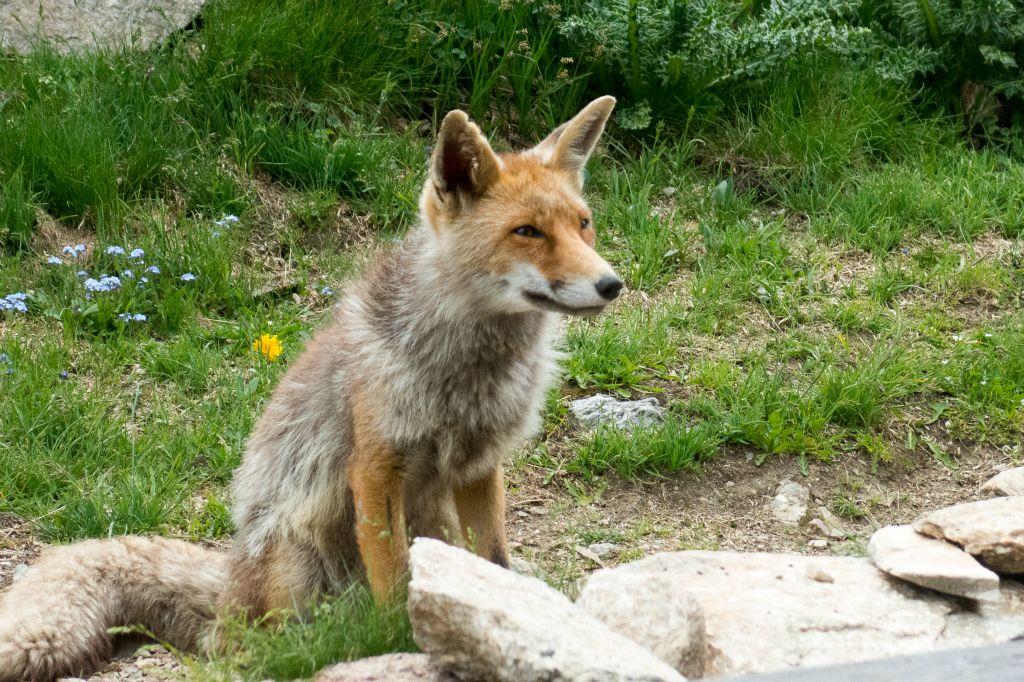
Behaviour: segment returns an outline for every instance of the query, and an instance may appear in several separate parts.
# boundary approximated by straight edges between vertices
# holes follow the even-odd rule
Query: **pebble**
[[[595,555],[601,558],[617,555],[621,550],[621,547],[615,543],[607,542],[597,542],[588,546],[588,549]]]

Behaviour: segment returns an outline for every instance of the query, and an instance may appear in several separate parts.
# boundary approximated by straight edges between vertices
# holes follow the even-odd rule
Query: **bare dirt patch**
[[[831,463],[811,462],[803,473],[795,457],[770,457],[760,465],[754,463],[754,453],[740,450],[723,454],[701,473],[682,473],[639,481],[629,481],[610,475],[602,485],[580,487],[580,483],[540,468],[522,467],[512,473],[508,517],[509,537],[515,552],[538,564],[551,576],[574,579],[602,565],[613,565],[658,552],[695,549],[861,555],[872,532],[880,526],[910,522],[925,511],[980,498],[979,487],[1003,466],[1012,464],[1010,455],[988,447],[963,452],[954,471],[928,456],[914,454],[872,472],[870,463],[855,456]],[[808,487],[812,496],[807,514],[797,528],[784,525],[771,514],[771,502],[781,481],[788,478]],[[807,522],[819,515],[818,506],[847,513],[840,518],[848,533],[845,539],[829,538],[825,549],[812,549],[807,542],[824,537]],[[597,563],[585,548],[596,542],[610,542],[618,548]]]
[[[86,251],[77,257],[84,260],[91,257],[96,247],[95,234],[92,230],[86,228],[86,220],[81,220],[77,226],[71,227],[62,223],[52,216],[41,209],[37,208],[36,215],[37,225],[32,237],[32,247],[33,251],[51,256],[63,257],[62,250],[64,246],[82,244],[86,246]]]

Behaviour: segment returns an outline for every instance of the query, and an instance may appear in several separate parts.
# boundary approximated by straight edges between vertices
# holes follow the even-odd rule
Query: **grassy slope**
[[[434,62],[410,39],[402,56],[383,52],[352,28],[367,17],[321,11],[320,3],[271,3],[260,12],[224,1],[212,5],[201,34],[154,54],[61,58],[50,54],[0,61],[0,126],[0,214],[13,243],[35,230],[26,249],[0,259],[0,295],[28,291],[28,313],[0,313],[0,449],[0,507],[30,520],[47,539],[59,541],[117,533],[159,533],[218,539],[230,533],[226,486],[254,417],[280,374],[325,316],[335,293],[375,243],[401,234],[411,223],[429,141],[409,118],[460,101],[484,114],[502,84],[459,89],[488,73],[486,64]],[[547,434],[521,457],[590,482],[612,470],[631,477],[696,467],[731,443],[750,444],[762,454],[809,458],[866,457],[879,465],[922,450],[953,466],[959,443],[1019,448],[1024,422],[1024,316],[1021,309],[1024,164],[997,151],[967,151],[947,121],[921,117],[905,97],[862,76],[837,74],[831,79],[769,85],[757,103],[704,123],[699,143],[666,131],[639,144],[620,135],[592,165],[589,186],[603,246],[632,289],[613,315],[569,325],[567,380],[550,402]],[[408,634],[353,644],[328,639],[339,623],[380,617],[355,596],[321,612],[321,627],[296,626],[278,638],[242,632],[243,653],[201,674],[218,675],[244,664],[250,676],[307,674],[332,657],[409,646]],[[674,417],[653,433],[577,435],[565,422],[564,397],[597,390],[663,397]],[[540,81],[543,97],[484,120],[507,136],[531,139],[579,104],[579,86],[517,62],[501,63],[505,77]],[[121,276],[121,289],[88,295],[79,272]],[[281,338],[284,356],[271,363],[250,346],[264,332]],[[137,258],[105,253],[112,244],[145,252]],[[545,49],[544,22],[531,38],[535,52]],[[79,242],[89,249],[75,259],[60,252]],[[146,314],[146,321],[122,322],[124,312]],[[313,653],[283,662],[283,650]],[[33,204],[46,212],[35,227]]]

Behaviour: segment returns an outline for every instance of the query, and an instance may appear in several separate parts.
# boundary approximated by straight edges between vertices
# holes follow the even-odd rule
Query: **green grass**
[[[13,250],[25,249],[29,244],[32,232],[35,226],[36,217],[33,205],[33,198],[22,170],[19,166],[5,178],[0,175],[0,248],[7,247]]]
[[[568,467],[569,471],[579,473],[589,479],[612,470],[627,478],[648,474],[658,474],[698,469],[699,463],[712,457],[720,443],[720,432],[705,422],[690,428],[684,421],[673,416],[662,425],[653,429],[637,429],[627,432],[611,427],[601,427],[580,446]]]
[[[369,252],[413,226],[433,129],[448,108],[467,108],[502,150],[533,143],[607,86],[623,99],[586,180],[602,250],[630,288],[609,315],[567,323],[565,379],[549,396],[544,442],[528,457],[588,500],[610,477],[647,478],[699,471],[716,457],[750,452],[756,462],[784,456],[803,468],[813,459],[864,458],[876,469],[923,456],[955,469],[959,444],[989,451],[1019,445],[1024,432],[1024,171],[1019,134],[977,150],[962,136],[961,119],[938,114],[932,96],[824,61],[815,70],[715,86],[691,82],[685,106],[667,89],[651,102],[661,118],[641,133],[627,126],[621,110],[639,111],[614,69],[630,67],[629,45],[574,43],[560,22],[582,7],[510,3],[371,2],[347,8],[325,0],[210,0],[200,27],[148,52],[61,56],[43,49],[27,56],[0,55],[0,297],[25,292],[26,313],[0,307],[0,510],[27,518],[42,539],[62,541],[120,533],[158,533],[218,539],[230,533],[228,482],[263,402]],[[327,661],[411,647],[407,620],[352,593],[280,628],[236,629],[236,651],[193,670],[212,679],[308,676]],[[601,390],[628,398],[656,396],[670,409],[664,425],[646,430],[581,432],[566,413],[566,399]],[[278,335],[285,354],[272,363],[251,348],[261,333]],[[88,291],[85,278],[120,277],[111,291]],[[836,499],[835,513],[852,517],[865,512],[848,500]],[[140,257],[105,252],[109,246],[144,250]]]
[[[572,322],[567,334],[566,345],[570,355],[566,364],[568,377],[580,388],[596,387],[628,395],[628,390],[670,372],[670,365],[677,355],[677,345],[674,340],[673,325],[674,314],[671,307],[662,309],[639,306],[621,309],[617,316]]]
[[[417,652],[408,615],[403,603],[388,605],[375,604],[368,590],[357,585],[339,596],[324,600],[313,607],[309,615],[301,618],[292,615],[277,623],[255,628],[238,621],[224,621],[223,626],[227,653],[215,656],[211,663],[192,665],[194,677],[201,680],[252,680],[309,678],[328,664],[396,652]]]

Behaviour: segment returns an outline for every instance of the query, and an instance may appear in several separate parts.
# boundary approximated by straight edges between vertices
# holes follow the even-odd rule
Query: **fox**
[[[454,109],[441,121],[419,202],[419,222],[402,242],[379,256],[341,295],[326,326],[316,333],[285,373],[255,424],[232,482],[234,534],[229,551],[220,553],[179,539],[131,536],[92,540],[47,549],[0,600],[0,682],[47,680],[94,671],[113,653],[112,627],[141,624],[158,638],[184,651],[214,651],[218,619],[229,612],[254,616],[308,606],[361,580],[379,602],[402,598],[411,537],[426,536],[462,546],[505,568],[511,565],[505,526],[504,462],[508,454],[539,430],[546,393],[558,377],[560,317],[597,315],[619,296],[625,284],[596,250],[594,218],[582,194],[585,169],[616,103],[607,96],[596,99],[530,149],[498,154],[466,113]]]

